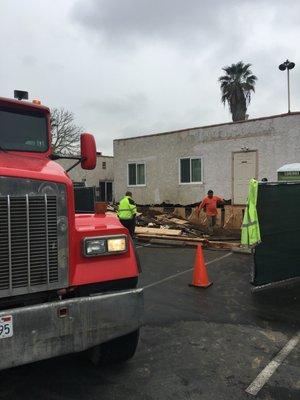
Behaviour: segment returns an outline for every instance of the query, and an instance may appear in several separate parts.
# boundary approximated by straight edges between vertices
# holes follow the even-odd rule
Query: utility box
[[[284,181],[300,181],[300,163],[294,163],[292,164],[286,164],[277,170],[277,174],[278,180],[279,182]]]
[[[261,235],[261,243],[255,247],[253,282],[254,286],[273,285],[280,282],[293,281],[300,279],[300,182],[294,181],[295,182],[260,183],[258,189],[257,207],[258,217]]]

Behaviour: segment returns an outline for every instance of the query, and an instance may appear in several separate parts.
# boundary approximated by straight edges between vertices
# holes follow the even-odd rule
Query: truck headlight
[[[83,242],[83,250],[84,256],[89,257],[104,255],[123,253],[127,251],[127,239],[126,235],[122,235],[118,236],[98,237],[85,238]]]
[[[115,238],[111,238],[107,239],[107,249],[109,253],[122,252],[126,251],[126,238],[125,236],[123,237]]]
[[[104,239],[86,239],[84,248],[86,257],[87,256],[96,256],[102,254],[106,252],[106,240]]]

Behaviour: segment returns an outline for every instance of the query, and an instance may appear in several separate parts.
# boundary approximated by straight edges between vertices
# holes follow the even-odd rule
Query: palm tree
[[[222,95],[221,100],[223,104],[228,103],[230,111],[232,115],[232,120],[235,121],[245,120],[247,108],[251,100],[251,91],[255,92],[255,85],[257,78],[250,69],[251,64],[244,64],[241,60],[237,63],[223,68],[221,69],[227,74],[219,78]]]

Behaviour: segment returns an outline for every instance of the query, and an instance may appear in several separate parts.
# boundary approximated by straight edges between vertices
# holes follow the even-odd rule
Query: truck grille
[[[48,195],[37,195],[11,196],[0,196],[0,291],[4,290],[11,294],[27,293],[31,291],[36,291],[43,286],[43,288],[52,288],[59,281],[58,260],[57,213],[57,197]]]

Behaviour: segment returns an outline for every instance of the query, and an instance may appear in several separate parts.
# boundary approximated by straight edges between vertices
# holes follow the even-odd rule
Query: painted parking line
[[[256,396],[258,393],[274,373],[291,351],[296,347],[299,342],[300,338],[300,331],[295,336],[290,339],[286,344],[273,359],[260,373],[255,379],[248,387],[246,390],[247,393],[251,395]]]
[[[165,282],[175,278],[193,270],[195,268],[190,268],[181,272],[170,276],[156,282],[150,284],[143,287],[143,289],[147,289],[149,288]],[[234,253],[231,252],[229,253],[224,255],[220,257],[214,259],[206,263],[206,265],[209,265],[228,257]]]

